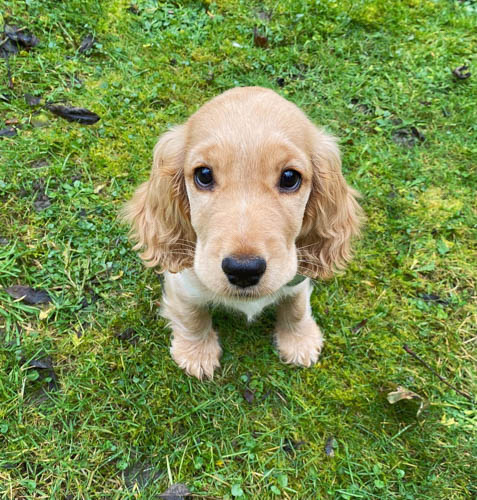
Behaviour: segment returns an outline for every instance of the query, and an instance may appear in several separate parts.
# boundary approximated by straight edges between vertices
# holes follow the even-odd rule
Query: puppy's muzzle
[[[266,269],[266,263],[263,258],[255,256],[242,256],[238,257],[233,256],[222,259],[222,268],[230,283],[241,288],[246,288],[257,284],[260,280]]]

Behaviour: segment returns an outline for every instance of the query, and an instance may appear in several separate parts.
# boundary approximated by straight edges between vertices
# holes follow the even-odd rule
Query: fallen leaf
[[[100,120],[100,117],[95,113],[91,111],[84,108],[72,107],[65,106],[57,104],[47,104],[46,108],[53,113],[71,122],[76,122],[87,125],[91,125],[95,123]]]
[[[19,49],[17,44],[8,38],[3,38],[5,39],[0,40],[0,57],[7,59],[9,56],[18,53]]]
[[[368,320],[367,318],[366,318],[362,320],[351,329],[351,330],[353,333],[357,333],[367,324]]]
[[[471,72],[466,70],[470,69],[467,65],[463,65],[461,66],[456,68],[452,71],[453,75],[457,77],[459,79],[466,79],[470,77],[471,76]]]
[[[28,49],[37,46],[39,43],[39,39],[25,28],[14,26],[5,25],[4,30],[4,35],[10,39],[10,40],[19,44],[24,48]]]
[[[185,498],[190,496],[191,494],[189,490],[185,484],[181,483],[176,483],[171,486],[163,493],[159,495],[159,497],[168,500],[182,500]]]
[[[41,320],[47,319],[50,314],[54,309],[54,306],[50,306],[52,307],[49,307],[40,311],[39,318]]]
[[[16,26],[5,25],[4,30],[3,37],[0,41],[0,57],[7,59],[9,56],[18,53],[20,48],[29,49],[38,45],[40,39],[24,28],[20,28]]]
[[[124,478],[127,488],[131,490],[145,488],[150,483],[158,479],[160,475],[160,471],[157,471],[148,461],[139,461],[127,467],[123,472]]]
[[[97,194],[101,192],[107,185],[107,183],[104,183],[99,185],[94,188],[94,193]]]
[[[252,404],[254,400],[254,392],[250,390],[248,388],[244,390],[243,395],[244,399],[250,404]]]
[[[337,443],[336,439],[332,436],[330,436],[327,440],[325,446],[325,452],[327,456],[332,457],[333,457],[335,453],[334,451],[337,447]]]
[[[42,193],[37,198],[34,202],[33,204],[36,211],[41,211],[51,206],[51,201],[49,197],[46,194]]]
[[[411,130],[412,135],[418,139],[421,142],[425,141],[425,137],[423,133],[417,128],[413,126],[410,130]]]
[[[415,127],[408,128],[403,128],[395,131],[392,135],[392,140],[397,144],[406,147],[411,148],[415,146],[418,141],[422,143],[425,139],[425,136]]]
[[[139,7],[135,4],[131,4],[126,10],[131,13],[135,15],[140,15],[140,11]]]
[[[352,98],[350,102],[353,106],[355,110],[365,115],[370,115],[374,113],[374,109],[373,107],[368,105],[369,104],[362,103],[356,98]]]
[[[35,96],[31,94],[28,93],[24,95],[25,100],[28,105],[32,107],[39,105],[41,101],[41,96]]]
[[[80,46],[78,50],[79,53],[84,53],[91,49],[95,43],[95,39],[93,34],[87,34],[89,35],[85,36],[81,42]]]
[[[420,405],[417,413],[417,417],[419,417],[423,410],[429,406],[429,401],[416,393],[402,386],[397,386],[396,391],[388,392],[387,399],[390,404],[394,404],[402,400],[411,400],[416,399],[420,401]]]
[[[30,361],[28,366],[31,368],[42,369],[46,369],[48,370],[53,369],[53,364],[51,356],[45,356],[45,357],[37,359],[32,360]]]
[[[433,294],[420,294],[419,297],[423,300],[427,302],[435,302],[439,304],[445,305],[449,305],[449,301],[441,298],[440,296]]]
[[[46,390],[49,391],[53,391],[58,389],[58,378],[54,370],[53,366],[53,362],[51,356],[44,356],[44,357],[36,359],[31,360],[28,364],[27,368],[31,369],[42,370],[41,379],[50,378]]]
[[[118,275],[112,276],[111,276],[110,280],[114,281],[119,279],[123,276],[124,272],[121,270]]]
[[[116,335],[116,338],[120,340],[121,341],[127,341],[132,344],[135,345],[138,341],[139,339],[136,332],[133,328],[129,327],[124,330],[120,333]]]
[[[32,288],[27,286],[18,285],[14,285],[5,289],[5,290],[12,298],[17,299],[21,299],[25,303],[29,305],[44,304],[52,302],[52,300],[48,293],[44,290],[36,290]]]
[[[260,32],[258,28],[254,26],[253,37],[254,44],[256,47],[260,47],[264,48],[268,46],[268,37]]]
[[[11,127],[6,127],[8,128],[1,129],[0,132],[0,137],[12,137],[18,134],[15,128]]]
[[[301,448],[306,442],[302,440],[298,441],[295,441],[291,439],[287,438],[285,443],[282,448],[286,453],[291,453]]]

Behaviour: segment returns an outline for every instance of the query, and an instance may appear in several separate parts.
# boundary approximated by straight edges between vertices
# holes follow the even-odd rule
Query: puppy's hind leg
[[[172,338],[170,351],[173,359],[186,373],[199,379],[208,378],[213,379],[214,369],[220,366],[219,360],[222,353],[217,334],[212,328],[212,322],[206,306],[198,305],[192,302],[186,294],[181,293],[180,286],[170,279],[166,279],[164,296],[161,311],[162,316],[169,320],[172,331]]]
[[[298,292],[294,295],[285,297],[282,302],[278,304],[278,314],[275,337],[276,344],[280,354],[280,358],[286,363],[304,366],[307,367],[313,365],[318,360],[323,344],[323,337],[319,328],[312,317],[309,299],[311,292],[311,286],[309,280],[308,280],[297,286]]]

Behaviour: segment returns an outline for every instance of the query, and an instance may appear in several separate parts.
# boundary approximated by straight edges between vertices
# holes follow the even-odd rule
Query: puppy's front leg
[[[294,295],[284,298],[278,306],[278,314],[275,338],[281,359],[287,363],[309,367],[317,361],[321,351],[323,343],[323,338],[320,329],[312,317],[309,299],[311,292],[311,288],[310,279],[297,286],[298,292]]]
[[[194,303],[182,287],[179,281],[168,275],[165,282],[165,293],[161,310],[161,314],[170,321],[170,325],[172,329],[172,339],[170,351],[173,358],[180,368],[184,369],[187,373],[200,379],[207,378],[213,378],[214,369],[220,366],[219,360],[222,353],[217,334],[212,328],[212,322],[206,306]]]

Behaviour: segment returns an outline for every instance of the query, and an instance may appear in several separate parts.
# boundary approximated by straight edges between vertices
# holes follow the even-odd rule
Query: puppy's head
[[[323,278],[330,276],[335,269],[343,267],[351,256],[350,241],[359,231],[361,209],[356,201],[357,193],[347,185],[342,175],[339,151],[335,139],[315,127],[297,107],[270,90],[254,87],[233,89],[208,102],[183,125],[172,129],[161,137],[155,149],[153,166],[149,180],[140,186],[125,209],[125,218],[132,224],[132,234],[137,242],[136,248],[145,248],[141,256],[147,265],[175,272],[191,266],[203,284],[213,292],[222,295],[247,298],[263,296],[275,292],[298,273]]]

